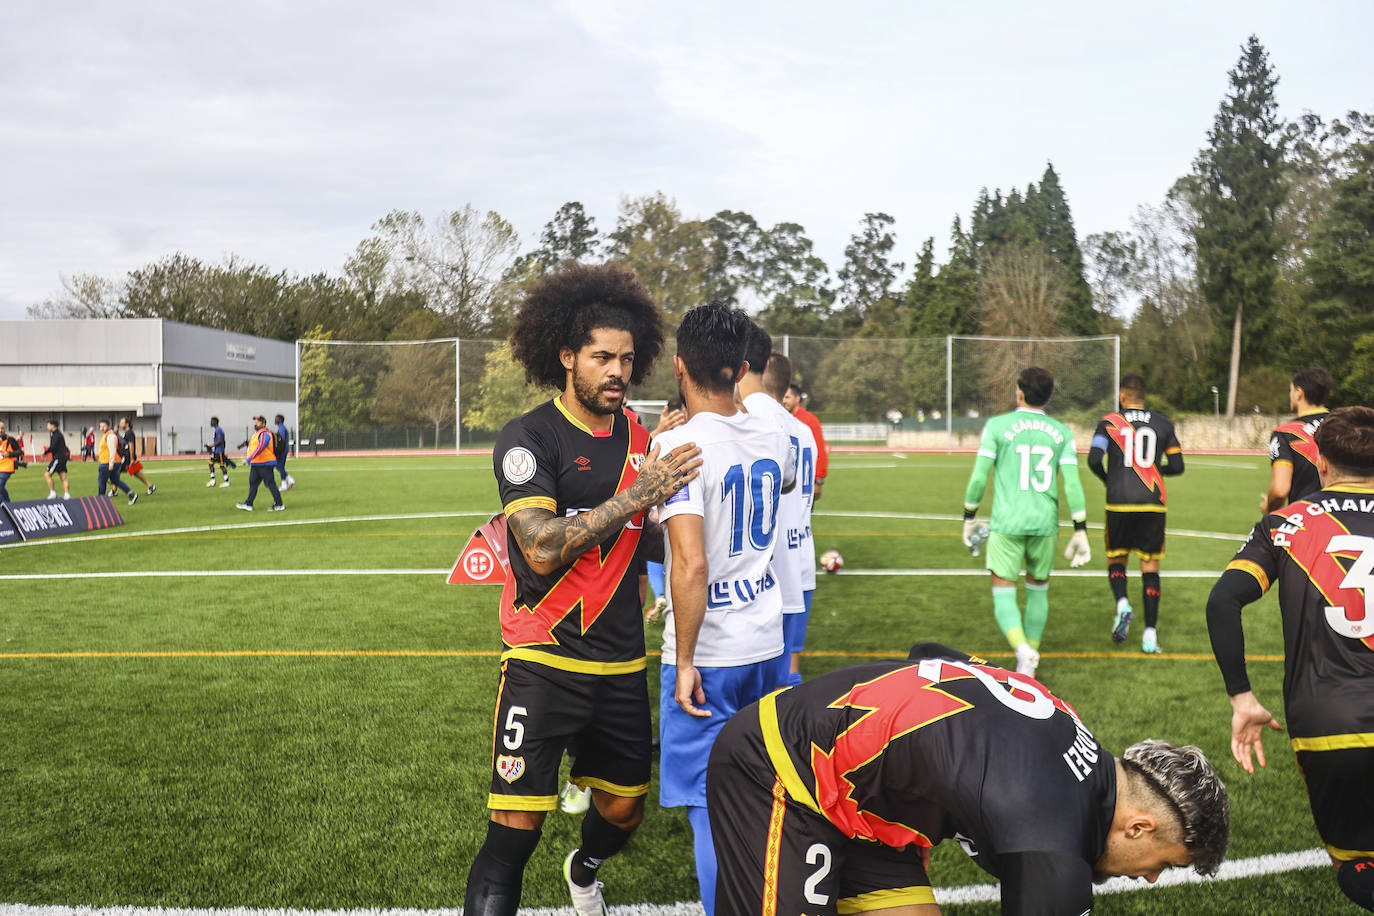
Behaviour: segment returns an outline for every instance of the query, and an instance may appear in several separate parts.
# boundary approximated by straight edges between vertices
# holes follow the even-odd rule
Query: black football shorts
[[[571,741],[576,741],[576,757],[571,770],[571,780],[581,786],[596,788],[621,797],[638,797],[648,793],[652,753],[650,712],[646,670],[620,674],[587,674],[566,671],[517,658],[503,661],[496,710],[489,809],[547,811],[557,807],[561,758]]]
[[[1107,510],[1106,515],[1106,554],[1109,559],[1124,558],[1133,552],[1142,559],[1149,560],[1164,558],[1166,512],[1123,512]]]
[[[47,471],[49,475],[54,475],[68,472],[68,457],[63,457],[52,457],[47,466]]]
[[[936,902],[917,848],[896,849],[865,840],[849,839],[821,815],[788,795],[764,750],[757,703],[739,712],[724,726],[712,749],[707,774],[707,802],[717,862],[716,916],[791,916],[802,913],[825,916]]]
[[[1304,774],[1316,827],[1328,852],[1341,861],[1374,856],[1374,747],[1353,747],[1323,751],[1301,750],[1296,753],[1297,761]]]

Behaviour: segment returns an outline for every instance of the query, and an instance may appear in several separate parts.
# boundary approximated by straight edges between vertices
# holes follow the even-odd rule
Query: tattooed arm
[[[559,517],[547,509],[534,507],[520,510],[508,518],[510,530],[527,563],[537,574],[548,575],[569,564],[620,528],[637,513],[664,501],[696,476],[701,463],[700,449],[691,443],[685,443],[660,458],[658,446],[645,458],[634,484],[594,508],[570,517]]]

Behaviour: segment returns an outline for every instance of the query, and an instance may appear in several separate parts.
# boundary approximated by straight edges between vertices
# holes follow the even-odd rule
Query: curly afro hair
[[[633,273],[614,262],[598,266],[567,263],[533,284],[516,315],[510,339],[514,358],[524,367],[529,382],[563,389],[567,373],[559,358],[563,347],[576,351],[590,342],[593,330],[605,328],[627,331],[633,336],[635,351],[634,367],[628,383],[636,385],[646,378],[663,348],[664,336],[660,311]]]

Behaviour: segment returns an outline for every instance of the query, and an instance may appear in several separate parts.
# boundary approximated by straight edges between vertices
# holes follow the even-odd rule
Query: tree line
[[[1334,401],[1374,403],[1374,115],[1353,112],[1329,121],[1309,112],[1292,123],[1278,118],[1276,75],[1258,38],[1250,36],[1229,76],[1230,86],[1189,172],[1178,179],[1162,201],[1140,206],[1129,227],[1078,238],[1064,186],[1052,164],[1023,188],[979,192],[967,220],[955,214],[941,260],[934,237],[925,239],[906,262],[892,215],[865,213],[833,271],[798,222],[763,225],[745,211],[724,210],[705,218],[688,218],[664,192],[622,199],[614,226],[604,232],[579,201],[566,202],[547,222],[530,250],[503,216],[468,205],[427,220],[420,212],[393,211],[378,221],[336,274],[293,275],[231,256],[215,265],[178,252],[114,279],[84,273],[62,278],[62,294],[28,309],[36,317],[159,317],[279,339],[410,340],[430,338],[503,339],[526,286],[563,261],[617,260],[633,270],[664,309],[670,327],[693,306],[715,299],[748,309],[773,335],[843,339],[820,348],[799,370],[811,373],[814,406],[865,419],[894,407],[912,414],[943,398],[944,353],[926,342],[951,334],[1026,337],[1122,335],[1122,369],[1145,375],[1155,402],[1176,410],[1211,410],[1213,385],[1225,393],[1226,411],[1286,408],[1287,378],[1298,365],[1325,364],[1338,379]],[[303,358],[303,375],[319,380],[318,400],[346,423],[451,423],[454,369],[450,356],[423,350],[348,359],[372,366],[336,366],[342,348],[324,348]],[[488,351],[462,374],[474,422],[491,425],[530,397],[499,351]],[[978,370],[983,386],[963,378],[960,402],[974,407],[1000,383],[995,353]],[[650,382],[668,391],[670,377]]]

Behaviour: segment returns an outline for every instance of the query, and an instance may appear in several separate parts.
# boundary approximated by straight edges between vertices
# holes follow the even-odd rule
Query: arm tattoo
[[[532,508],[519,511],[509,518],[509,526],[522,553],[532,566],[566,566],[624,525],[640,509],[631,499],[628,490],[619,493],[597,507],[570,517],[560,518],[545,509]]]

